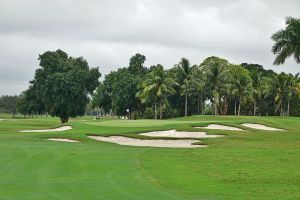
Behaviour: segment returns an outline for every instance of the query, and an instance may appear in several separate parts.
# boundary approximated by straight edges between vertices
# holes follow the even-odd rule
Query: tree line
[[[62,123],[67,122],[69,118],[81,115],[92,109],[96,109],[103,114],[126,116],[130,118],[168,118],[198,114],[229,115],[259,115],[300,116],[300,78],[299,73],[295,75],[283,73],[278,74],[271,70],[265,70],[262,65],[243,63],[238,65],[230,63],[227,59],[211,56],[198,65],[192,65],[187,58],[183,58],[170,69],[166,69],[160,64],[154,65],[148,68],[144,66],[147,57],[139,53],[131,57],[128,67],[121,68],[106,75],[103,81],[99,82],[101,75],[98,68],[91,68],[86,60],[82,57],[72,57],[62,50],[48,51],[39,56],[40,66],[36,71],[28,89],[19,96],[0,96],[0,112],[21,113],[25,115],[40,114],[47,114],[60,117]],[[296,62],[300,64],[300,20],[292,17],[286,17],[286,28],[275,33],[271,37],[274,42],[272,51],[276,56],[274,63],[276,65],[283,64],[288,57],[293,56]]]
[[[278,74],[271,70],[265,70],[262,65],[243,63],[238,65],[230,63],[228,60],[214,56],[206,58],[200,65],[192,65],[187,58],[183,58],[169,70],[158,64],[147,68],[144,65],[146,58],[143,54],[137,54],[131,57],[128,67],[124,67],[105,75],[104,80],[100,82],[98,81],[101,74],[97,68],[90,68],[84,57],[74,58],[69,56],[61,50],[51,52],[49,51],[39,56],[41,68],[37,69],[34,78],[30,83],[30,87],[18,96],[0,96],[0,112],[20,113],[27,115],[47,113],[54,116],[59,116],[62,122],[67,122],[69,117],[74,117],[85,114],[88,107],[99,110],[101,114],[106,115],[127,116],[134,119],[143,118],[163,119],[197,114],[228,115],[300,116],[300,78],[299,73],[295,75],[283,73]]]
[[[282,73],[278,74],[271,70],[266,70],[260,65],[243,63],[239,65],[232,64],[225,59],[213,56],[206,58],[203,62],[198,65],[192,65],[187,58],[183,58],[175,65],[170,69],[166,69],[160,64],[146,68],[144,64],[146,57],[140,54],[136,54],[130,60],[128,67],[121,68],[108,74],[96,90],[92,98],[92,108],[100,108],[103,114],[109,114],[121,116],[125,116],[129,114],[131,118],[152,118],[157,119],[159,114],[159,118],[166,118],[184,116],[195,114],[234,115],[281,115],[279,116],[299,115],[300,96],[300,78],[298,73],[297,75]]]

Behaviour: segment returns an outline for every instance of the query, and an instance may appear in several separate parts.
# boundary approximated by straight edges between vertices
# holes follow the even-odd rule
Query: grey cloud
[[[272,44],[270,36],[279,29],[284,27],[284,17],[289,16],[299,17],[300,2],[296,0],[287,1],[255,0],[203,1],[193,0],[130,0],[126,1],[120,0],[85,1],[57,0],[50,1],[44,0],[28,0],[24,1],[10,0],[0,0],[0,95],[5,93],[14,94],[20,93],[33,77],[34,71],[38,66],[38,55],[48,50],[55,50],[59,48],[64,50],[73,56],[84,56],[92,66],[99,66],[103,75],[119,67],[127,66],[129,57],[138,52],[145,54],[147,58],[147,66],[159,63],[170,69],[182,56],[190,59],[192,63],[199,64],[205,57],[213,55],[223,57],[234,63],[249,62],[261,64],[276,71],[283,71],[295,73],[300,71],[299,66],[291,59],[283,66],[272,66],[274,56],[270,51]]]

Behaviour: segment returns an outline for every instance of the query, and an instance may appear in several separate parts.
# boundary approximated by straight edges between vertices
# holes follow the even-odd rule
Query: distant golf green
[[[272,200],[276,199],[285,200],[300,199],[300,118],[284,117],[266,117],[196,116],[166,120],[119,120],[109,119],[93,120],[87,117],[72,119],[68,124],[74,129],[62,132],[22,133],[18,131],[32,129],[45,129],[59,127],[60,123],[58,118],[43,117],[24,119],[10,119],[8,115],[0,115],[0,136],[0,199],[44,200],[49,199],[68,199],[139,200],[180,200],[244,200],[261,199]],[[124,135],[132,137],[140,137],[135,134],[147,131],[173,129],[189,131],[205,131],[209,134],[224,134],[228,137],[208,139],[202,139],[201,143],[208,145],[208,148],[195,148],[191,149],[140,147],[125,146],[89,139],[86,135]],[[194,127],[205,126],[209,124],[219,124],[228,125],[244,129],[245,131],[208,130]],[[278,132],[257,130],[243,127],[241,123],[257,123],[284,129]],[[58,142],[45,140],[51,137],[67,138],[81,141],[77,143]]]

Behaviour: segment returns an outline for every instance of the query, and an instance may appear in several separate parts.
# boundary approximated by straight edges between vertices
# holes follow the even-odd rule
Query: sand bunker
[[[285,130],[281,129],[270,127],[260,124],[253,124],[249,123],[246,123],[242,124],[242,125],[249,128],[262,130],[273,131],[283,131]]]
[[[228,126],[215,124],[211,124],[205,127],[194,127],[197,128],[211,129],[214,130],[224,130],[239,131],[245,131],[239,128]]]
[[[208,135],[204,132],[184,132],[173,130],[168,130],[166,131],[156,131],[144,133],[142,133],[139,135],[154,137],[162,137],[179,138],[211,138],[222,137],[225,135]]]
[[[70,139],[58,138],[49,138],[45,140],[55,141],[64,142],[68,142],[75,143],[73,142],[78,142],[80,141]]]
[[[62,127],[51,129],[36,130],[28,130],[18,131],[21,132],[59,132],[69,130],[73,129],[72,128],[71,126],[62,126]]]
[[[89,138],[94,139],[100,141],[115,143],[120,145],[135,146],[155,147],[161,147],[180,148],[191,148],[204,147],[208,147],[205,145],[192,145],[192,143],[199,142],[199,140],[191,140],[193,139],[185,140],[146,140],[131,138],[120,136],[112,136],[108,137],[96,136],[88,136]]]

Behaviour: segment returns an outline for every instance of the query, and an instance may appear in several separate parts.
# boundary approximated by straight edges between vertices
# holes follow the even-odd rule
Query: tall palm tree
[[[143,89],[139,92],[137,94],[142,100],[142,102],[150,101],[154,101],[155,117],[156,120],[157,118],[157,103],[159,104],[160,108],[160,119],[162,119],[162,104],[168,94],[173,94],[176,92],[173,87],[173,86],[178,85],[177,84],[174,79],[168,77],[163,68],[160,64],[159,66],[147,75],[147,79],[143,82],[142,87]]]
[[[203,114],[203,97],[205,81],[205,77],[203,75],[202,71],[197,67],[196,66],[192,72],[192,76],[191,87],[190,87],[188,92],[189,94],[197,97],[198,106],[197,110],[199,115],[200,113]]]
[[[216,116],[220,112],[218,108],[221,104],[220,99],[222,99],[222,95],[221,93],[228,93],[228,84],[227,84],[229,76],[228,75],[228,61],[224,59],[216,57],[210,57],[206,59],[205,59],[201,65],[200,66],[202,67],[204,74],[206,77],[206,82],[208,89],[209,87],[210,95],[210,99],[212,103],[214,106],[214,112]],[[226,98],[223,98],[224,99],[226,100]]]
[[[290,17],[286,17],[286,27],[284,30],[280,30],[274,34],[272,35],[271,39],[275,41],[275,43],[272,48],[272,52],[277,55],[276,56],[274,63],[275,65],[279,65],[284,63],[287,58],[293,55],[296,61],[296,63],[300,63],[300,19]]]
[[[292,96],[297,94],[297,90],[300,85],[300,77],[298,72],[295,76],[292,74],[288,74],[286,78],[287,78],[287,104],[288,102],[287,107],[287,114],[289,117],[290,111],[290,102],[292,98]]]
[[[190,88],[192,80],[193,75],[192,77],[193,70],[195,67],[196,66],[191,66],[189,60],[185,58],[182,58],[180,62],[176,65],[177,71],[176,75],[177,77],[178,83],[182,84],[181,85],[182,93],[185,97],[185,116],[187,116],[188,102],[188,92]]]
[[[287,96],[288,92],[288,82],[287,75],[284,73],[282,73],[278,75],[274,75],[272,78],[268,78],[267,81],[264,91],[265,97],[274,96],[274,102],[276,106],[275,109],[275,115],[277,111],[280,110],[280,116],[282,116],[284,115],[283,108],[284,101]]]
[[[240,116],[242,102],[246,95],[252,94],[253,88],[251,80],[251,79],[247,70],[240,66],[232,66],[232,74],[231,72],[232,80],[231,87],[232,85],[232,93],[238,97],[239,101],[238,112],[238,116]]]
[[[259,108],[259,103],[261,99],[262,93],[262,72],[257,69],[256,70],[250,71],[250,76],[252,80],[253,92],[253,115],[255,116],[257,111]]]

